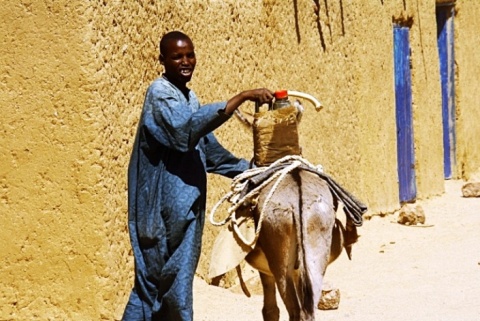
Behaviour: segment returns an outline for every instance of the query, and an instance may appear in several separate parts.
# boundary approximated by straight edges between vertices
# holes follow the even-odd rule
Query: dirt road
[[[384,217],[375,217],[365,222],[359,230],[360,239],[353,249],[353,260],[349,261],[345,253],[327,269],[326,280],[341,290],[340,306],[337,310],[317,311],[317,320],[384,321],[424,320],[435,321],[471,321],[480,320],[480,198],[462,198],[461,187],[466,182],[453,180],[445,182],[446,193],[442,196],[418,202],[423,207],[426,217],[426,227],[409,227],[396,223],[394,214]],[[256,295],[249,298],[242,294],[233,293],[229,290],[207,285],[202,279],[196,279],[194,287],[195,321],[261,321],[262,296]],[[281,309],[281,321],[288,321],[288,316],[282,304]]]

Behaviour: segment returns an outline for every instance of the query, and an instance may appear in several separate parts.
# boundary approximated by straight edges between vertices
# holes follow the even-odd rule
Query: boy
[[[135,260],[135,283],[123,316],[123,321],[189,321],[193,321],[192,293],[193,279],[200,255],[206,203],[207,172],[219,174],[232,178],[247,169],[249,164],[246,160],[237,158],[219,144],[212,132],[230,118],[234,111],[245,101],[257,101],[262,104],[273,100],[273,92],[263,88],[244,91],[224,102],[205,105],[201,107],[194,92],[185,86],[191,80],[196,64],[196,60],[193,43],[188,36],[178,31],[173,31],[163,36],[160,42],[160,61],[164,68],[164,74],[150,85],[147,91],[128,170],[128,220],[130,237]]]

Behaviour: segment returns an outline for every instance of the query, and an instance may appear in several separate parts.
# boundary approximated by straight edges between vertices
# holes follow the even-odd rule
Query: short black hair
[[[178,31],[172,31],[167,33],[161,38],[159,46],[160,52],[161,55],[165,55],[167,48],[166,48],[169,41],[174,40],[189,40],[191,43],[191,39],[187,35],[182,32]]]

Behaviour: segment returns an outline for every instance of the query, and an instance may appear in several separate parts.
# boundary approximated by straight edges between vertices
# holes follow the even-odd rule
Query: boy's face
[[[191,80],[196,63],[196,59],[193,44],[190,39],[177,39],[171,40],[167,43],[165,54],[160,56],[160,61],[162,65],[164,65],[166,77],[175,84],[184,85]]]

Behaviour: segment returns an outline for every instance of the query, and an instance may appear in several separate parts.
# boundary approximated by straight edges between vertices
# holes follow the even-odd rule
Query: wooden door
[[[412,108],[412,95],[411,80],[410,59],[409,28],[395,24],[394,29],[394,58],[395,80],[396,115],[397,137],[397,153],[399,186],[400,203],[413,202],[416,198],[416,186],[415,163],[413,131]]]
[[[456,164],[456,157],[455,110],[454,54],[454,8],[450,5],[438,5],[436,9],[437,29],[437,41],[439,57],[442,99],[443,146],[444,148],[444,176],[446,180],[452,178],[454,169]]]

